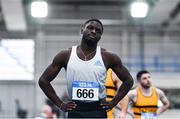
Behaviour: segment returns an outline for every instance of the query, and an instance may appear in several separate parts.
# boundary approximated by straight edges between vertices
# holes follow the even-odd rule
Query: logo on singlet
[[[99,60],[95,62],[94,65],[97,66],[102,66],[101,62]]]

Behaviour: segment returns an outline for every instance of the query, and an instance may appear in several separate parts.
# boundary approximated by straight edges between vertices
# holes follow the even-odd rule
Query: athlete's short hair
[[[148,73],[150,72],[146,70],[142,70],[138,72],[136,76],[137,80],[140,80],[141,76],[146,73]]]
[[[84,23],[83,27],[85,27],[85,25],[92,21],[96,21],[97,22],[101,25],[102,29],[102,33],[104,29],[103,26],[102,22],[98,19],[94,18],[88,20]]]

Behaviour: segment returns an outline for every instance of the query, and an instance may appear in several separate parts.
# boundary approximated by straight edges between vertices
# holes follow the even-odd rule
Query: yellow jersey
[[[158,107],[158,96],[156,90],[156,89],[154,86],[152,89],[152,95],[150,96],[144,96],[142,93],[142,91],[140,87],[138,87],[136,88],[137,94],[137,100],[133,105],[133,110],[135,117],[135,119],[142,119],[140,118],[144,115],[151,114],[155,115]],[[147,119],[149,119],[148,117]]]
[[[116,94],[116,90],[117,90],[113,80],[112,77],[112,69],[108,69],[107,74],[106,81],[105,86],[106,84],[106,97],[107,95],[106,99],[107,101],[111,101],[115,95]],[[114,107],[113,109],[107,112],[107,115],[108,119],[113,119],[114,117]]]

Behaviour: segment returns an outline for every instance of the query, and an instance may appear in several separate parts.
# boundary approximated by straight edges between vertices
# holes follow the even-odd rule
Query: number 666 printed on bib
[[[99,84],[96,82],[90,82],[78,81],[74,81],[72,85],[72,99],[75,100],[85,100],[94,101],[98,101],[99,99]]]

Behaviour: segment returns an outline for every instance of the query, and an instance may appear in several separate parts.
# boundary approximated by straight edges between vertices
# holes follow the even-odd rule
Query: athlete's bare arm
[[[121,119],[126,119],[126,115],[128,107],[128,97],[126,96],[119,102],[118,106],[119,104],[121,111],[121,115],[118,117]]]
[[[127,95],[129,99],[129,103],[132,104],[136,102],[137,100],[137,93],[136,89],[132,89],[134,90],[129,91]]]
[[[123,99],[128,92],[131,88],[133,85],[133,79],[129,72],[128,71],[123,65],[120,59],[117,55],[104,51],[103,50],[102,55],[106,68],[108,68],[106,69],[110,68],[114,71],[118,78],[123,82],[119,89],[118,88],[117,93],[114,97],[110,103],[109,107],[112,108],[117,105],[120,100]]]
[[[170,105],[169,101],[167,97],[162,90],[161,90],[157,88],[156,90],[157,90],[158,95],[159,99],[163,104],[163,106],[162,106],[158,109],[156,113],[158,114],[156,115],[159,115],[168,109],[169,105]]]
[[[67,62],[69,57],[70,51],[71,50],[66,50],[62,51],[58,54],[57,54],[53,60],[53,62],[49,65],[41,76],[38,83],[39,83],[40,88],[41,88],[48,98],[51,100],[59,107],[64,111],[70,110],[70,109],[75,107],[75,106],[74,102],[71,102],[67,104],[63,104],[63,102],[57,95],[54,89],[50,83],[53,79],[54,80],[57,75],[61,69],[62,68],[66,68]]]
[[[128,99],[128,101],[131,106],[132,107],[132,106],[137,100],[137,93],[136,89],[132,89],[134,90],[129,91],[127,95]],[[135,117],[134,113],[133,113],[132,109],[133,108],[128,108],[127,113],[131,115],[130,116],[134,119]]]
[[[118,103],[117,107],[121,110],[121,113],[118,117],[121,119],[125,119],[126,117],[127,110],[128,108],[128,97],[126,96]],[[117,89],[121,86],[122,82],[112,70],[112,79]]]

